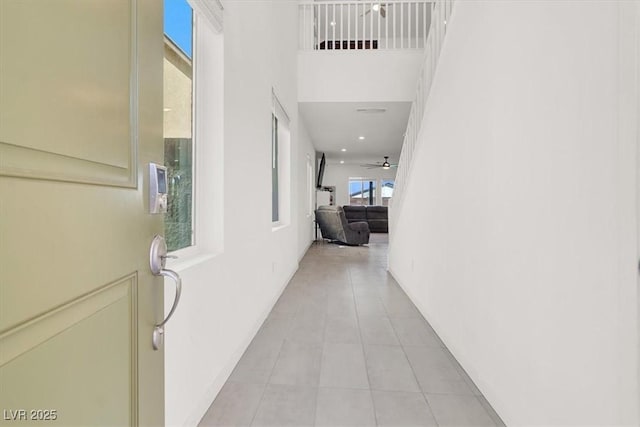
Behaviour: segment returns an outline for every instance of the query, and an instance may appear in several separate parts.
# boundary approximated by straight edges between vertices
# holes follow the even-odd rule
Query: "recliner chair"
[[[334,206],[322,205],[315,211],[316,221],[320,227],[322,237],[330,240],[335,241],[348,245],[358,245],[367,244],[369,241],[370,231],[367,222],[355,222],[349,223],[341,206]]]

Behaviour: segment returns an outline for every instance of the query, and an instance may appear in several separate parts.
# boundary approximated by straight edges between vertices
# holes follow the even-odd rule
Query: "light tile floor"
[[[486,400],[396,282],[386,271],[387,236],[374,234],[368,247],[342,247],[334,244],[314,243],[300,264],[298,270],[199,425],[208,426],[504,426]]]

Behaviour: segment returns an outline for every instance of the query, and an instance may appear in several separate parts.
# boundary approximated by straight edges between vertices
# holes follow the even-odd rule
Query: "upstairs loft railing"
[[[424,62],[420,72],[417,84],[416,96],[412,104],[401,152],[398,164],[390,215],[401,206],[406,184],[412,165],[413,155],[417,147],[426,102],[428,98],[438,63],[438,60],[447,30],[447,24],[450,20],[455,0],[439,0],[433,5],[426,45]],[[394,221],[389,223],[392,227]]]
[[[299,3],[300,35],[300,49],[310,51],[343,50],[364,50],[377,49],[381,50],[422,49],[426,48],[433,5],[433,1],[419,0],[355,1],[335,1],[331,0],[311,1],[304,0]]]

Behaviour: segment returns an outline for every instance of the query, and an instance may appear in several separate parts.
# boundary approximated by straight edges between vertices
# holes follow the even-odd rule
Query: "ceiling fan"
[[[382,18],[386,18],[386,12],[385,7],[388,5],[381,3],[374,3],[371,8],[359,16],[361,16],[361,17],[366,15],[370,13],[372,10],[376,12],[379,12],[382,17]]]
[[[395,164],[391,164],[388,160],[390,156],[384,156],[385,161],[381,163],[369,164],[364,164],[360,166],[365,167],[369,168],[367,169],[378,168],[388,169],[391,168],[395,168],[399,165]]]

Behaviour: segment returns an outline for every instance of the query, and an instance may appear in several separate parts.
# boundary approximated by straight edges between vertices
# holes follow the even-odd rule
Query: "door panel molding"
[[[136,178],[137,170],[134,160],[128,167],[120,167],[65,155],[7,143],[0,141],[0,175],[27,178],[101,185],[133,188],[137,186]]]
[[[82,2],[62,1],[38,3],[33,14],[34,1],[3,3],[3,12],[0,16],[0,66],[4,73],[0,74],[0,175],[27,178],[133,188],[137,187],[138,83],[138,69],[136,0],[121,0],[117,2]],[[60,30],[56,17],[71,13],[76,15],[77,26],[94,33],[85,40],[75,37],[73,31]],[[91,16],[94,21],[83,22]],[[13,43],[19,37],[21,44]]]
[[[124,299],[128,299],[131,309],[131,319],[137,318],[137,273],[133,273],[59,306],[4,331],[0,331],[0,367],[46,341],[90,317],[94,314]],[[132,320],[130,333],[133,339],[136,334],[136,328]],[[136,359],[137,355],[132,355],[132,359]]]
[[[139,425],[139,396],[137,326],[137,275],[134,274],[32,320],[2,336],[3,341],[9,338],[14,341],[10,344],[21,346],[23,352],[0,366],[0,383],[11,385],[0,388],[0,400],[6,408],[56,410],[56,420],[46,423],[53,425]],[[7,347],[4,342],[0,342],[0,348]],[[22,420],[34,420],[30,415]],[[0,425],[6,424],[0,418]]]

